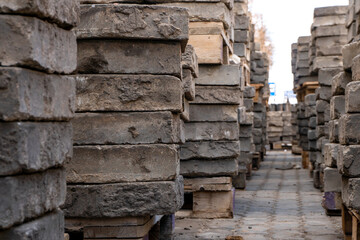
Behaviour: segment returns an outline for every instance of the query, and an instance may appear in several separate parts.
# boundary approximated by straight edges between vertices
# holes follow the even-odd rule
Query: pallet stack
[[[358,27],[360,14],[360,1],[350,1],[347,17],[348,39],[348,44],[344,46],[342,50],[343,56],[343,69],[344,67],[343,77],[333,84],[333,93],[337,88],[337,92],[345,93],[345,113],[340,116],[339,123],[339,140],[340,144],[337,165],[339,172],[342,176],[342,197],[343,205],[342,209],[343,223],[343,230],[346,239],[359,239],[360,235],[360,217],[359,213],[360,209],[360,173],[359,169],[360,137],[359,127],[360,107],[359,93],[360,81],[359,73],[360,67],[359,61],[360,57],[360,32]]]
[[[250,80],[250,63],[251,43],[253,34],[253,26],[251,23],[251,17],[248,11],[248,0],[240,0],[234,2],[234,10],[235,22],[234,27],[236,35],[233,46],[234,48],[234,54],[240,58],[241,77],[245,87],[243,93],[243,99],[251,99],[255,97],[255,89],[249,86]],[[241,149],[238,165],[239,163],[239,171],[237,176],[233,178],[233,186],[238,189],[244,189],[246,186],[246,176],[251,177],[252,169],[252,161],[251,146],[252,140],[253,118],[253,114],[249,112],[252,108],[252,104],[248,109],[243,102],[243,106],[238,109],[240,129],[239,136]]]
[[[305,116],[307,120],[308,125],[307,140],[308,138],[307,156],[305,165],[309,166],[310,162],[310,156],[312,160],[313,159],[314,159],[317,153],[317,149],[316,122],[316,96],[313,92],[313,94],[309,94],[305,96]],[[318,172],[314,171],[314,175],[318,174],[316,173]]]
[[[302,154],[302,150],[299,146],[299,138],[300,136],[298,130],[298,123],[297,116],[298,118],[297,111],[297,105],[290,105],[291,115],[292,133],[292,140],[291,145],[292,153],[296,155],[300,155]]]
[[[73,121],[74,131],[74,158],[66,163],[67,183],[67,196],[64,208],[66,220],[66,229],[75,240],[79,234],[85,239],[146,239],[152,232],[162,228],[161,239],[170,239],[173,229],[172,216],[183,205],[183,179],[180,173],[179,145],[184,142],[184,130],[183,115],[186,115],[184,105],[184,96],[188,95],[191,76],[187,75],[186,68],[182,69],[182,56],[188,40],[188,12],[183,8],[147,5],[117,4],[97,4],[80,4],[80,23],[76,29],[78,48],[78,64],[76,80],[76,113]]]
[[[184,7],[189,10],[189,43],[193,46],[198,57],[199,73],[195,86],[196,92],[195,100],[189,104],[190,115],[189,120],[185,125],[185,133],[186,143],[181,146],[180,159],[181,157],[180,172],[185,178],[185,204],[183,210],[177,213],[177,217],[204,218],[217,218],[222,217],[229,218],[233,216],[233,200],[232,177],[238,175],[240,156],[238,109],[242,104],[242,92],[244,88],[244,82],[241,77],[240,64],[230,64],[230,56],[233,52],[232,43],[234,39],[231,33],[234,26],[233,16],[234,12],[233,5],[223,1],[207,2],[192,1],[188,2],[180,1],[164,1],[162,5]],[[218,203],[224,201],[224,206]],[[245,181],[245,175],[242,180]]]
[[[266,121],[267,106],[269,97],[269,87],[268,83],[269,73],[269,61],[268,57],[266,53],[260,51],[260,46],[258,43],[254,43],[254,47],[251,53],[251,71],[250,84],[256,89],[254,100],[254,110],[253,108],[254,115],[253,142],[255,146],[255,150],[253,158],[253,167],[258,168],[260,167],[260,161],[262,161],[266,153],[265,148],[266,143],[267,145],[267,135],[266,124],[262,124]]]
[[[76,69],[76,38],[71,29],[77,24],[78,16],[78,2],[70,0],[62,0],[45,4],[40,1],[2,1],[0,5],[0,78],[1,85],[0,106],[0,147],[1,151],[0,164],[0,210],[1,214],[0,223],[0,239],[7,240],[34,239],[49,239],[60,240],[64,239],[64,216],[60,208],[64,203],[66,192],[66,184],[64,163],[71,160],[72,154],[72,129],[70,121],[74,114],[75,100],[75,83],[74,78],[67,76]]]
[[[324,148],[325,144],[329,143],[329,130],[330,112],[331,86],[330,80],[341,70],[342,64],[341,48],[346,42],[346,33],[345,22],[347,7],[345,6],[336,6],[332,7],[315,8],[314,12],[314,21],[311,28],[312,34],[312,44],[314,47],[314,58],[310,70],[314,76],[318,77],[320,87],[316,91],[317,105],[316,109],[317,123],[317,158],[314,173],[314,183],[315,187],[323,189],[325,184],[324,179],[325,170],[326,166],[324,162]],[[329,168],[326,173],[329,174]],[[330,179],[328,176],[329,183],[330,185]]]
[[[302,150],[302,159],[303,167],[306,168],[309,166],[308,161],[313,162],[317,159],[313,156],[309,156],[308,141],[308,129],[309,123],[305,113],[305,96],[314,92],[317,86],[317,78],[310,75],[309,71],[310,65],[309,55],[310,51],[310,44],[311,36],[303,36],[298,38],[297,46],[297,50],[294,78],[294,90],[296,93],[298,102],[297,109],[298,137],[298,145]],[[295,54],[295,50],[292,50],[292,53]]]
[[[282,135],[284,127],[284,123],[282,120],[282,115],[283,111],[268,111],[267,114],[267,129],[268,139],[271,149],[275,149],[277,150],[282,149]]]
[[[241,148],[240,157],[244,157],[246,160],[246,168],[247,170],[246,175],[249,180],[252,175],[252,170],[253,164],[252,164],[254,148],[253,143],[253,137],[254,115],[253,111],[254,107],[254,98],[256,93],[255,88],[250,86],[246,86],[243,94],[244,98],[244,108],[239,111],[240,121],[240,144]],[[245,114],[244,112],[245,109]]]

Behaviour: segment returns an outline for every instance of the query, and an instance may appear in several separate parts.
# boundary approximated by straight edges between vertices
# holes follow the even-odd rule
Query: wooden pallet
[[[255,95],[253,99],[254,103],[258,103],[260,99],[260,92],[261,90],[264,86],[264,84],[251,84],[249,85],[255,88]]]
[[[187,195],[191,194],[191,204],[189,204],[186,202],[188,198],[185,198],[185,206],[191,206],[191,209],[183,209],[177,212],[176,215],[177,218],[204,218],[208,219],[221,218],[233,218],[234,198],[234,193],[235,191],[232,186],[232,177],[216,177],[214,178],[204,178],[184,179],[184,190]]]
[[[217,22],[189,22],[189,39],[188,44],[192,45],[195,49],[198,57],[198,64],[229,64],[229,57],[233,52],[232,44],[229,39],[224,29],[223,23]]]
[[[148,239],[153,227],[160,224],[160,221],[163,216],[148,216],[144,217],[135,217],[113,218],[88,219],[84,218],[73,218],[65,220],[65,228],[67,232],[70,236],[70,240],[74,239],[75,240],[79,238],[73,236],[77,236],[82,235],[84,240],[101,239],[138,239],[144,240]]]
[[[298,102],[303,102],[305,101],[305,97],[306,95],[315,93],[315,90],[319,87],[319,83],[317,82],[305,82],[303,85],[295,89],[294,88],[294,92],[296,92]]]
[[[302,166],[304,169],[308,169],[310,164],[309,153],[308,151],[302,151]]]
[[[342,227],[344,235],[344,239],[347,240],[360,240],[360,216],[359,211],[357,211],[349,209],[344,205],[342,205]]]

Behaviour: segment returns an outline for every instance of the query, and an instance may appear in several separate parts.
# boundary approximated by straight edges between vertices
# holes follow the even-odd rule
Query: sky
[[[298,36],[307,36],[311,35],[310,29],[313,21],[313,16],[314,8],[327,6],[348,5],[349,0],[267,0],[254,0],[250,7],[250,11],[254,14],[262,14],[264,22],[268,30],[268,32],[274,46],[273,65],[270,70],[269,82],[274,82],[276,85],[276,97],[270,99],[269,103],[279,103],[284,101],[284,91],[291,91],[293,88],[293,75],[291,71],[291,44],[297,42]]]

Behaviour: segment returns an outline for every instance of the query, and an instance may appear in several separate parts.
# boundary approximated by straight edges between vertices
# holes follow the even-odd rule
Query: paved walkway
[[[341,217],[327,217],[321,205],[322,193],[313,187],[308,170],[301,169],[283,170],[277,170],[274,168],[286,166],[290,162],[300,165],[301,158],[285,152],[269,152],[259,171],[254,172],[252,179],[249,181],[245,191],[236,190],[235,209],[235,215],[234,219],[217,219],[213,220],[195,219],[176,219],[175,240],[181,240],[204,239],[220,239],[224,240],[227,236],[241,236],[246,240],[275,239],[293,240],[298,239],[330,240],[343,239],[341,231]]]

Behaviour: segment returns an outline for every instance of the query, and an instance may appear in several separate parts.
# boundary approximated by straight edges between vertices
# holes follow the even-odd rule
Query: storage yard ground
[[[305,169],[277,170],[276,168],[286,167],[290,163],[300,167],[301,163],[301,156],[292,155],[291,152],[277,151],[268,152],[259,170],[254,172],[252,178],[247,185],[246,190],[236,190],[235,200],[234,219],[176,219],[175,240],[202,239],[224,239],[229,236],[242,236],[245,240],[280,239],[286,240],[291,239],[324,240],[330,240],[343,239],[341,228],[341,217],[338,216],[332,217],[327,216],[321,206],[322,194],[320,190],[313,188],[313,182],[309,175],[309,171]]]

